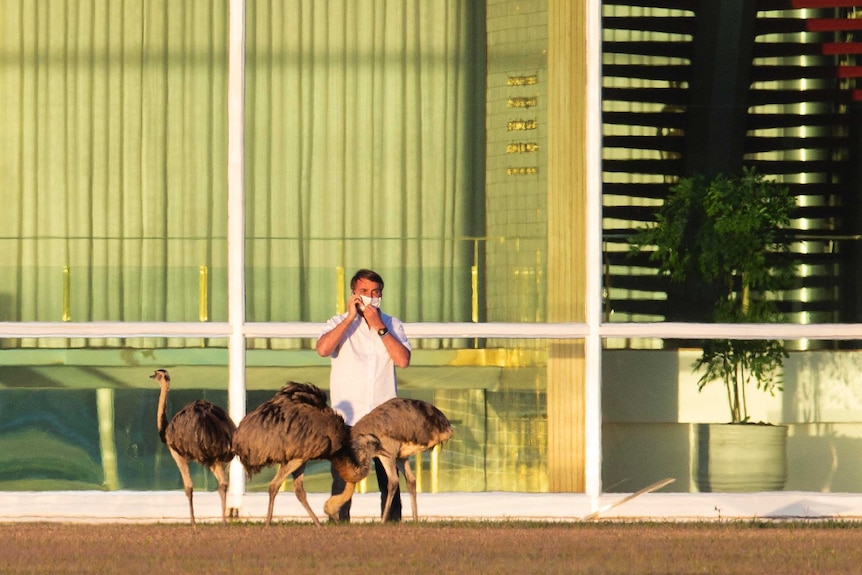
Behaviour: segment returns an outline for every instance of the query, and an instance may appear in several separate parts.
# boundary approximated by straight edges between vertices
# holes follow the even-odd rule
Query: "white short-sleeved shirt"
[[[394,364],[376,330],[371,330],[361,316],[357,317],[348,329],[342,342],[331,355],[330,394],[332,407],[343,416],[348,425],[353,425],[363,416],[382,403],[396,396],[397,388]],[[381,311],[380,316],[389,333],[386,337],[395,337],[410,351],[411,347],[405,334],[402,322],[396,318],[385,314]],[[333,329],[343,321],[348,313],[333,316],[326,324],[320,336]]]

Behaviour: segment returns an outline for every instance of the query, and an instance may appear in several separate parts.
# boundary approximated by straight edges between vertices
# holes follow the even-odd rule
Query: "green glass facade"
[[[524,338],[417,338],[411,367],[399,372],[400,394],[432,401],[451,418],[456,434],[439,453],[417,462],[424,491],[549,491],[548,339],[530,335],[529,326],[548,322],[549,243],[571,241],[574,233],[548,238],[548,1],[250,2],[246,13],[245,321],[320,324],[343,307],[347,281],[357,267],[372,267],[386,278],[384,309],[408,322],[524,323]],[[0,197],[6,224],[0,234],[0,322],[228,322],[228,1],[36,3],[0,0]],[[627,237],[651,219],[671,184],[724,148],[739,151],[733,162],[755,166],[790,186],[800,205],[791,238],[803,262],[797,288],[780,296],[789,323],[856,323],[858,286],[857,111],[850,80],[835,75],[836,58],[819,51],[827,36],[805,30],[806,19],[849,17],[848,13],[748,8],[751,51],[744,66],[752,81],[740,93],[709,92],[710,78],[730,78],[725,67],[699,70],[691,64],[711,43],[694,34],[696,17],[709,17],[708,1],[678,0],[640,7],[606,1],[602,8],[602,202],[605,322],[665,322],[674,303],[650,262],[630,256]],[[0,337],[0,490],[178,489],[182,483],[155,430],[156,391],[147,377],[155,368],[169,367],[174,379],[169,412],[198,396],[227,403],[228,340],[203,337]],[[723,418],[720,396],[698,394],[691,380],[689,349],[665,339],[607,337],[602,358],[603,480],[606,491],[629,491],[665,476],[679,477],[670,490],[688,491],[689,425]],[[859,491],[851,480],[862,445],[856,385],[858,339],[792,340],[783,393],[755,407],[759,417],[790,425],[788,489]],[[256,337],[246,340],[247,403],[249,410],[289,379],[327,386],[328,364],[314,353],[312,338]],[[687,138],[698,124],[691,110],[737,108],[736,136]],[[306,487],[314,492],[329,490],[328,466],[318,462],[309,468]],[[213,489],[213,478],[195,467],[195,487]],[[249,481],[248,490],[264,489],[267,474]],[[715,35],[729,34],[717,17]]]

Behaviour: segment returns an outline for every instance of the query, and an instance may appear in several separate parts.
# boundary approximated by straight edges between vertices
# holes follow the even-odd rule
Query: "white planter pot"
[[[700,492],[742,492],[779,491],[783,489],[787,476],[786,440],[788,428],[783,425],[746,424],[694,424],[692,428],[691,446],[692,450],[691,466],[692,482]]]

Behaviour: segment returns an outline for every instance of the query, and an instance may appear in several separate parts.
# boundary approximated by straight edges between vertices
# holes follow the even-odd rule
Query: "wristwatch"
[[[382,337],[388,334],[389,332],[388,328],[387,327],[383,327],[383,328],[377,330],[378,335],[381,337]]]

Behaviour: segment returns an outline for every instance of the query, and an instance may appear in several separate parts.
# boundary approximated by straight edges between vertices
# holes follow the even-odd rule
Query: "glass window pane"
[[[477,247],[470,238],[484,238],[485,170],[485,4],[447,1],[442,4],[396,3],[388,6],[386,19],[367,2],[311,3],[298,15],[293,4],[248,1],[246,44],[246,146],[247,318],[251,321],[323,321],[339,310],[349,279],[358,268],[370,268],[382,274],[388,286],[384,300],[388,310],[408,321],[471,321],[475,261],[485,256],[485,243]]]
[[[168,368],[171,378],[167,409],[168,418],[192,400],[206,399],[228,409],[228,372],[226,351],[203,342],[201,349],[140,351],[135,356],[139,364],[130,367],[128,352],[81,350],[65,351],[65,365],[56,365],[51,350],[31,350],[26,358],[17,354],[0,365],[0,415],[6,423],[0,434],[0,490],[130,489],[135,490],[181,489],[182,485],[176,466],[159,437],[156,424],[159,388],[149,376],[158,368]],[[434,404],[446,414],[454,428],[454,436],[439,449],[412,458],[421,491],[515,491],[544,492],[548,490],[547,465],[548,424],[546,403],[547,341],[524,347],[513,344],[469,350],[451,350],[432,343],[427,350],[416,350],[410,367],[398,371],[399,396],[420,399]],[[329,390],[329,361],[311,350],[275,338],[246,354],[247,412],[266,400],[288,381],[308,382]],[[312,462],[306,471],[305,488],[310,492],[328,492],[331,481],[329,463]],[[214,476],[197,465],[191,465],[196,490],[215,490]],[[247,482],[248,491],[264,491],[276,470],[268,467]],[[362,489],[376,489],[373,473]]]
[[[172,383],[168,396],[167,414],[170,418],[184,405],[198,399],[205,399],[223,407],[227,406],[227,365],[218,365],[212,352],[209,359],[215,365],[165,365],[152,363],[129,367],[120,352],[103,352],[99,364],[90,364],[96,352],[74,352],[66,358],[67,365],[58,365],[43,350],[31,352],[30,363],[14,365],[8,362],[0,366],[0,416],[5,423],[0,431],[0,491],[94,490],[182,490],[182,482],[175,463],[160,440],[156,424],[160,386],[148,377],[158,368],[169,367]],[[190,467],[196,491],[217,490],[217,483],[211,473],[197,464]],[[173,360],[180,364],[182,358],[174,355]],[[184,362],[195,361],[192,353]],[[103,353],[113,353],[112,361]]]
[[[0,237],[0,321],[196,321],[204,314],[210,320],[226,321],[225,293],[227,190],[225,162],[227,146],[227,2],[129,3],[108,11],[94,3],[72,1],[49,11],[29,2],[4,2],[4,14],[10,24],[0,36],[0,51],[6,55],[0,70],[0,99],[5,103],[0,120],[0,171],[4,174],[0,197],[7,223]],[[201,287],[201,269],[209,270],[209,284]],[[211,309],[200,302],[201,293],[208,294]]]
[[[775,321],[803,324],[859,322],[859,257],[858,176],[854,167],[859,157],[850,137],[857,118],[852,106],[836,105],[844,97],[852,99],[852,85],[836,76],[822,77],[813,70],[836,65],[836,57],[821,51],[823,37],[797,31],[809,16],[804,10],[743,10],[731,17],[719,13],[718,2],[697,7],[697,27],[694,10],[606,4],[602,6],[603,165],[604,305],[606,321],[623,322],[642,321],[727,322],[727,314],[714,311],[731,301],[776,301],[780,317],[767,320],[760,314],[735,313],[748,323]],[[699,219],[704,196],[697,194],[690,226],[677,219],[662,228],[681,231],[674,259],[685,266],[684,276],[671,283],[659,272],[662,260],[651,257],[668,243],[644,242],[638,254],[631,254],[630,240],[644,229],[666,220],[674,189],[689,178],[740,177],[744,169],[754,169],[767,180],[787,190],[794,206],[788,218],[782,218],[764,258],[747,262],[762,271],[791,256],[797,263],[792,282],[783,287],[743,294],[752,275],[738,265],[728,265],[732,272],[717,278],[704,277],[715,263],[734,256],[750,229],[745,208],[759,205],[757,195],[745,189],[744,200],[727,211],[734,216],[720,223],[725,239],[701,235],[713,219]],[[715,52],[702,60],[715,65],[693,64],[693,54],[702,49]],[[782,50],[791,42],[800,50],[792,54]],[[710,245],[718,249],[704,255],[700,248]],[[760,213],[777,215],[774,204]],[[695,249],[689,261],[684,255]]]
[[[704,372],[692,370],[702,350],[692,347],[664,350],[605,350],[603,354],[602,408],[603,414],[603,488],[609,492],[631,492],[668,476],[677,480],[664,491],[692,492],[704,490],[732,491],[734,486],[725,479],[712,477],[712,486],[701,483],[710,474],[708,465],[717,466],[709,456],[713,438],[726,427],[743,428],[783,427],[786,437],[777,442],[783,453],[786,474],[779,488],[736,487],[743,491],[788,490],[823,492],[859,492],[856,463],[862,455],[862,389],[857,385],[862,367],[862,356],[858,350],[842,349],[840,342],[817,342],[819,347],[799,340],[786,342],[788,353],[771,393],[758,388],[758,382],[752,381],[744,388],[750,425],[731,425],[731,398],[722,380],[710,381],[699,392],[698,381]],[[739,439],[724,439],[734,445],[739,456],[768,457],[758,450],[771,439],[749,447],[740,447]],[[740,474],[756,461],[731,461],[719,467]]]

